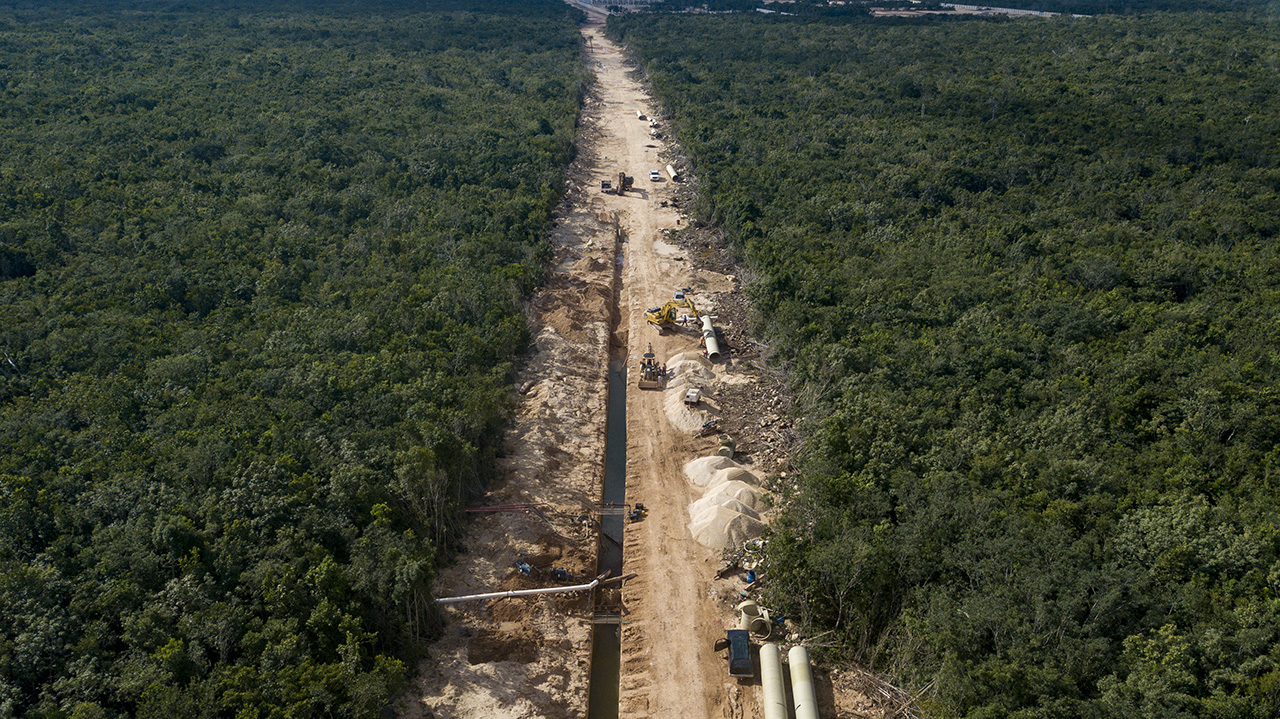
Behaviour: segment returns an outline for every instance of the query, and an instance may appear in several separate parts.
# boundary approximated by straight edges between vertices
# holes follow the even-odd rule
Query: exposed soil
[[[693,541],[688,507],[703,491],[687,481],[682,467],[690,460],[716,453],[717,434],[700,430],[713,420],[738,443],[736,459],[761,477],[782,472],[797,441],[787,415],[790,403],[776,374],[766,369],[767,350],[748,335],[748,310],[732,266],[707,230],[691,231],[678,208],[690,191],[666,177],[650,182],[649,173],[677,160],[655,108],[620,51],[596,23],[583,26],[596,85],[583,110],[578,155],[552,240],[556,253],[555,277],[528,307],[538,340],[516,383],[520,396],[517,414],[506,440],[503,479],[482,502],[487,506],[529,504],[535,509],[476,514],[459,560],[440,575],[433,591],[441,597],[589,581],[595,565],[595,518],[602,491],[607,372],[610,356],[625,352],[630,372],[627,393],[627,502],[646,504],[648,516],[625,527],[624,571],[639,574],[619,592],[624,611],[620,716],[626,719],[656,717],[758,717],[758,682],[729,678],[725,655],[714,646],[736,622],[734,606],[750,593],[742,571],[723,571],[723,553]],[[435,644],[397,710],[405,718],[489,719],[586,716],[592,606],[586,592],[448,605],[446,635]],[[643,314],[686,287],[699,311],[714,316],[724,360],[714,365],[700,356],[700,332],[690,325],[658,333]],[[879,717],[874,705],[848,678],[818,670],[820,700],[833,716]],[[635,384],[640,356],[650,345],[660,361],[683,367],[676,381],[705,389],[698,406],[685,407],[681,389],[641,390]],[[600,193],[601,180],[617,181],[619,171],[635,177],[635,189],[620,196]],[[558,582],[550,577],[552,567],[570,568],[577,580]],[[528,576],[516,570],[517,560],[531,566]]]

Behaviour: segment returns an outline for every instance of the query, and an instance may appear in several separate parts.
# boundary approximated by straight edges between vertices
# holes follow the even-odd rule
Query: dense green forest
[[[830,18],[867,16],[869,8],[900,8],[916,10],[943,10],[944,0],[787,0],[780,4],[778,0],[659,0],[637,8],[637,12],[656,13],[712,12],[716,13],[745,12],[781,13],[803,17],[820,16]],[[1248,8],[1266,8],[1272,0],[998,0],[996,7],[1082,15],[1131,14],[1157,11],[1168,12],[1233,12]],[[958,4],[983,5],[973,0]]]
[[[806,433],[798,484],[788,489],[769,547],[769,599],[779,611],[811,625],[837,657],[864,661],[921,695],[921,708],[937,717],[1275,717],[1280,710],[1280,297],[1280,30],[1274,14],[1218,13],[1020,21],[828,21],[756,16],[652,15],[611,19],[611,30],[637,52],[699,178],[698,215],[726,229],[766,331],[789,369]]]
[[[511,362],[528,341],[521,301],[542,278],[550,213],[562,189],[583,87],[575,12],[553,0],[480,0],[464,3],[308,3],[30,2],[0,7],[0,589],[0,717],[374,717],[397,690],[421,645],[437,628],[428,593],[435,566],[450,548],[459,506],[490,476],[510,398]]]

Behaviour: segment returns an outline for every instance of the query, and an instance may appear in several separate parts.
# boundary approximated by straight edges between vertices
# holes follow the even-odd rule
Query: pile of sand
[[[706,487],[709,490],[727,482],[740,482],[759,487],[760,482],[759,478],[754,474],[740,466],[728,466],[713,473]]]
[[[667,417],[673,426],[682,431],[693,433],[699,431],[708,420],[709,414],[698,406],[689,406],[684,403],[685,388],[679,388],[674,390],[669,389],[664,398],[664,410]],[[704,393],[703,397],[705,402],[706,395]]]
[[[718,456],[710,456],[692,460],[685,465],[684,472],[689,481],[694,485],[704,489],[710,485],[717,472],[730,468],[745,469],[740,464],[729,458]]]
[[[697,524],[720,513],[720,509],[726,509],[756,519],[761,518],[755,510],[738,500],[726,497],[716,496],[708,496],[692,503],[689,507],[692,523]]]
[[[712,507],[697,515],[689,525],[690,531],[696,541],[712,549],[729,549],[740,547],[744,543],[763,534],[765,526],[759,519],[727,507]]]
[[[685,465],[684,472],[690,483],[705,490],[704,496],[689,505],[690,520],[689,529],[696,541],[711,548],[722,549],[738,547],[744,542],[762,535],[765,526],[758,511],[763,504],[759,478],[737,462],[722,456],[711,456],[693,460]]]
[[[764,504],[762,497],[763,492],[759,487],[740,481],[728,481],[709,488],[703,500],[714,497],[731,499],[741,503],[753,510],[759,510]]]

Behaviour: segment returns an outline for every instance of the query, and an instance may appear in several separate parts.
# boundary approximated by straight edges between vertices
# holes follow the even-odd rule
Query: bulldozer
[[[645,312],[645,317],[647,321],[661,332],[665,326],[678,322],[678,309],[688,309],[694,320],[698,319],[699,314],[691,299],[687,298],[683,292],[677,292],[672,300],[660,307],[652,307]]]
[[[663,385],[663,368],[659,366],[650,342],[647,352],[642,357],[640,365],[640,378],[638,383],[639,389],[661,389]]]

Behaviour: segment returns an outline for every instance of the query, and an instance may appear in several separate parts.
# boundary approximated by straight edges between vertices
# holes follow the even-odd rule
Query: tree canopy
[[[789,368],[807,440],[769,547],[769,598],[777,609],[835,637],[837,655],[862,660],[920,692],[929,715],[967,717],[1272,717],[1280,707],[1280,486],[1280,324],[1280,262],[1275,245],[1279,228],[1280,36],[1272,15],[1241,12],[1023,21],[823,20],[753,16],[662,15],[611,19],[611,29],[638,53],[700,183],[697,215],[724,228],[749,272],[760,325]]]
[[[583,87],[574,10],[553,1],[321,3],[40,2],[9,5],[0,12],[0,532],[0,716],[368,717],[385,705],[438,620],[430,609],[429,579],[454,542],[458,508],[491,475],[509,402],[512,362],[528,341],[522,301],[543,277],[551,210],[561,194]]]

